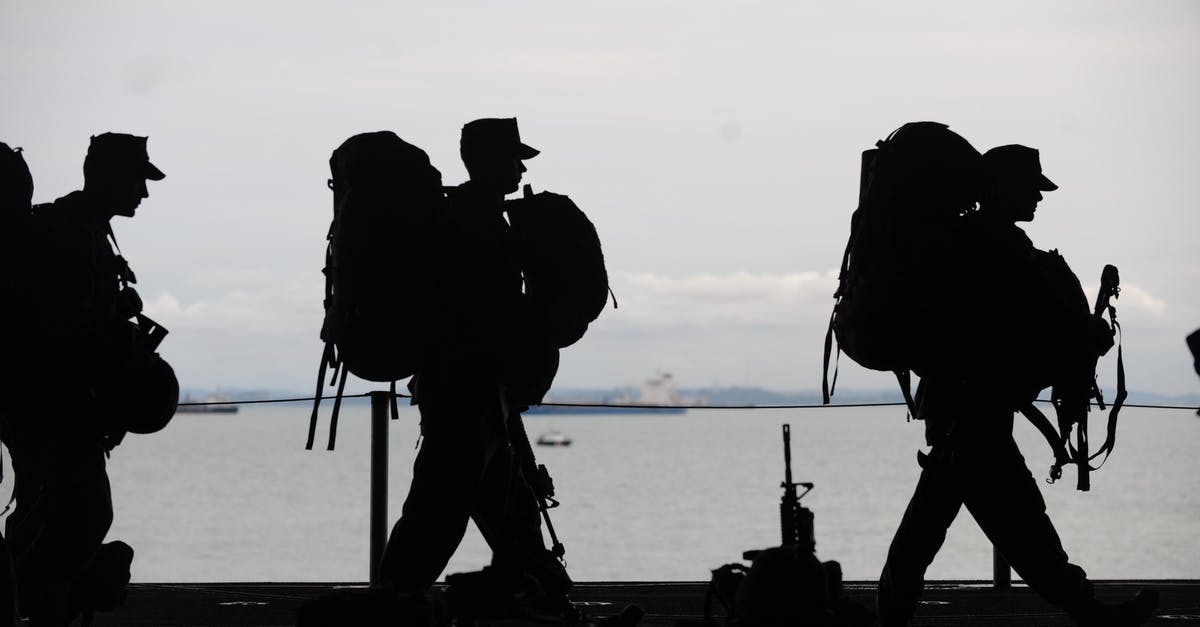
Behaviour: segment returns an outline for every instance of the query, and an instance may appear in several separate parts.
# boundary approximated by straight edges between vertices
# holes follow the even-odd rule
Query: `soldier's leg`
[[[0,535],[0,627],[9,627],[17,624],[16,601],[16,583],[14,569],[8,547],[2,535]]]
[[[381,581],[395,586],[425,588],[433,584],[444,569],[461,541],[474,506],[485,465],[485,434],[482,428],[483,414],[488,408],[480,402],[479,395],[466,391],[456,399],[422,399],[421,407],[423,441],[414,464],[412,482],[400,517],[391,531],[381,564]]]
[[[69,439],[48,448],[52,456],[44,465],[45,477],[41,493],[30,517],[22,526],[35,526],[33,530],[23,530],[30,540],[16,560],[16,568],[23,612],[52,616],[63,609],[68,588],[93,557],[111,526],[113,514],[110,484],[107,476],[103,448],[97,443],[79,439]]]
[[[505,446],[499,449],[489,465],[474,518],[478,527],[493,550],[493,567],[510,572],[528,573],[538,579],[548,594],[563,595],[569,590],[572,583],[561,563],[547,550],[541,528],[541,515],[532,489],[520,470],[520,466],[511,447]]]
[[[967,508],[989,538],[1018,574],[1030,587],[1048,600],[1074,614],[1088,609],[1094,604],[1092,586],[1082,568],[1070,562],[1052,522],[1046,512],[1046,506],[1036,480],[1028,469],[1015,443],[1010,438],[1005,442],[995,443],[989,454],[977,458],[972,474],[975,479],[965,490],[964,500]]]
[[[42,465],[48,456],[47,452],[39,449],[36,441],[11,435],[6,441],[12,466],[13,496],[15,505],[5,522],[5,530],[11,553],[14,557],[25,551],[32,539],[32,535],[36,533],[33,514],[41,494],[45,475]]]
[[[954,478],[943,463],[935,460],[942,454],[935,448],[931,455],[922,459],[923,469],[906,511],[890,546],[886,562],[880,577],[877,596],[877,610],[883,625],[904,625],[911,618],[922,593],[925,573],[944,542],[947,530],[959,511],[962,501]]]

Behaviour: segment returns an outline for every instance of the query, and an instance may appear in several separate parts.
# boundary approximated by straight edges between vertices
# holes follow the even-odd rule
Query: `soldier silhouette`
[[[111,491],[105,465],[107,454],[125,434],[102,404],[102,383],[110,378],[119,359],[130,350],[129,319],[141,312],[141,301],[131,286],[133,276],[123,258],[108,243],[115,240],[109,221],[115,216],[132,217],[147,194],[146,180],[161,180],[165,175],[147,159],[146,138],[117,133],[106,133],[92,137],[84,163],[84,188],[35,209],[29,233],[32,269],[30,335],[38,343],[24,346],[21,381],[24,388],[11,412],[4,435],[10,450],[17,479],[15,509],[6,526],[15,560],[21,611],[37,625],[66,625],[81,612],[113,608],[122,601],[133,551],[122,542],[103,543],[113,518]]]
[[[510,386],[527,376],[521,370],[529,351],[538,349],[529,329],[530,305],[522,291],[522,275],[510,228],[503,215],[505,195],[516,192],[525,169],[523,162],[539,153],[520,141],[516,119],[479,119],[463,126],[460,149],[470,180],[448,190],[449,212],[440,231],[437,271],[443,291],[433,297],[439,308],[427,357],[409,385],[420,411],[423,442],[414,464],[412,483],[399,520],[392,529],[381,565],[381,581],[401,589],[425,589],[436,581],[461,541],[469,520],[473,519],[493,552],[492,564],[481,574],[480,586],[499,599],[530,595],[526,588],[531,578],[540,590],[535,595],[557,613],[571,608],[565,596],[572,584],[560,562],[547,550],[541,534],[539,513],[531,485],[514,453],[509,424],[515,402],[508,398]]]
[[[26,238],[30,219],[32,195],[34,190],[31,174],[19,148],[14,149],[0,141],[0,232],[8,242],[0,251],[0,261],[6,269],[21,268],[27,253]],[[0,627],[16,625],[16,585],[11,554],[4,536],[0,534]],[[18,345],[14,352],[21,354],[20,344],[25,334],[13,332],[22,321],[17,305],[3,308],[1,327],[8,330]],[[11,303],[26,303],[28,286],[22,279],[23,273],[15,271],[10,288],[15,296]],[[8,423],[10,406],[2,406],[0,410],[0,440],[7,441]],[[0,374],[5,382],[15,382],[18,373],[14,371],[14,360],[6,359]],[[25,391],[14,387],[18,395]]]
[[[968,326],[947,329],[946,334],[960,334],[940,363],[923,372],[916,399],[917,414],[925,420],[929,454],[918,454],[922,474],[892,542],[879,583],[877,608],[883,625],[904,625],[911,618],[923,589],[924,573],[943,543],[948,528],[963,505],[1029,587],[1066,611],[1082,625],[1137,625],[1150,616],[1158,600],[1155,591],[1142,591],[1132,600],[1113,606],[1095,600],[1092,585],[1081,568],[1069,562],[1036,483],[1012,437],[1014,410],[1032,400],[1045,383],[1028,367],[1048,333],[1066,330],[1080,342],[1067,342],[1063,351],[1107,351],[1102,333],[1089,334],[1089,327],[1103,320],[1068,319],[1054,303],[1057,289],[1040,264],[1037,250],[1016,223],[1032,220],[1043,192],[1058,189],[1041,171],[1037,150],[1013,144],[992,149],[982,156],[984,180],[978,212],[962,219],[955,287],[946,302]],[[1092,337],[1093,346],[1083,346]]]
[[[1194,364],[1194,369],[1199,376],[1200,374],[1200,328],[1192,333],[1186,338],[1186,342],[1193,357]]]

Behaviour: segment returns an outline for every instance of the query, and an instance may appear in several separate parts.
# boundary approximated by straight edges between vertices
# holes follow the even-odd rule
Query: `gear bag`
[[[101,331],[109,365],[101,374],[96,387],[97,406],[109,433],[106,446],[110,449],[120,443],[126,433],[149,434],[163,430],[177,411],[180,387],[172,366],[156,351],[169,330],[142,313],[142,301],[131,284],[136,284],[136,278],[120,251],[119,245],[110,226],[107,236],[116,250],[119,267],[118,278],[120,289],[115,320]]]
[[[506,208],[520,255],[526,293],[534,304],[535,311],[544,312],[543,328],[547,341],[556,348],[564,348],[573,344],[583,336],[589,324],[598,318],[611,294],[601,244],[594,225],[569,197],[545,191],[534,194],[530,185],[524,185],[524,198],[506,201]]]
[[[339,409],[348,373],[368,381],[391,383],[395,416],[395,381],[414,375],[423,354],[422,330],[428,327],[428,312],[423,300],[431,291],[429,267],[433,246],[433,223],[442,213],[446,204],[439,171],[433,167],[426,153],[387,130],[353,135],[334,150],[330,159],[333,218],[327,237],[324,310],[325,314],[320,336],[324,343],[306,448],[313,449],[319,406],[327,370],[333,368],[328,384],[338,386],[329,428],[328,450],[334,449]]]
[[[911,409],[910,373],[938,362],[946,340],[947,308],[941,294],[950,283],[958,214],[973,205],[975,184],[979,176],[980,154],[967,141],[943,124],[932,122],[907,123],[862,155],[859,203],[851,218],[851,232],[841,262],[836,299],[824,343],[823,402],[828,404],[836,384],[836,362],[831,383],[829,366],[835,337],[838,350],[868,369],[895,372]]]

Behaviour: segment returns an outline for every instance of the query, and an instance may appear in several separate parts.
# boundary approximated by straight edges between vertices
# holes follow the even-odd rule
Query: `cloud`
[[[1118,310],[1119,314],[1130,314],[1140,317],[1156,318],[1161,319],[1170,314],[1172,309],[1166,301],[1152,294],[1147,290],[1136,284],[1124,284],[1117,299],[1114,303]],[[1087,292],[1093,294],[1097,291],[1098,285],[1087,286]]]
[[[674,373],[683,386],[756,385],[778,389],[813,389],[820,385],[821,348],[837,282],[836,271],[785,273],[736,273],[669,276],[649,272],[613,273],[610,280],[620,307],[606,309],[581,341],[563,351],[563,363],[556,384],[565,387],[601,387],[635,384],[659,368]],[[163,354],[175,367],[185,387],[266,387],[304,391],[312,384],[322,347],[318,337],[322,316],[320,276],[254,271],[211,270],[189,277],[183,291],[148,294],[147,313],[172,331],[163,346]],[[1181,346],[1171,304],[1139,285],[1126,284],[1117,305],[1128,335],[1126,350],[1141,383],[1157,379],[1146,367],[1167,358]],[[842,378],[850,387],[888,387],[892,382],[884,375],[843,363]]]
[[[222,291],[205,296],[177,296],[171,292],[158,293],[146,302],[146,313],[172,331],[161,347],[162,354],[174,367],[184,387],[253,386],[299,388],[307,387],[306,380],[315,372],[322,348],[318,337],[323,314],[321,302],[323,292],[319,277],[256,273],[229,273],[224,276]],[[213,280],[206,275],[194,281],[202,285]]]
[[[609,279],[620,306],[611,316],[616,324],[631,327],[651,327],[657,330],[685,328],[690,329],[720,327],[764,329],[794,326],[800,321],[826,319],[833,304],[832,295],[837,286],[836,273],[829,273],[805,272],[778,274],[741,272],[723,275],[705,274],[676,278],[646,273],[624,273],[615,275]]]

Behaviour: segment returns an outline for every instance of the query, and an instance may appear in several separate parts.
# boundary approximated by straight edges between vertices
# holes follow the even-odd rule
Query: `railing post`
[[[389,391],[374,391],[369,394],[371,401],[370,485],[370,525],[369,529],[370,573],[369,581],[374,584],[379,582],[380,566],[387,537],[388,452],[388,412],[391,400]]]
[[[1011,588],[1011,569],[1008,562],[997,548],[993,545],[993,589],[1002,590]]]

